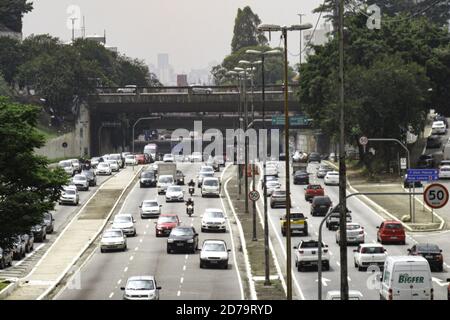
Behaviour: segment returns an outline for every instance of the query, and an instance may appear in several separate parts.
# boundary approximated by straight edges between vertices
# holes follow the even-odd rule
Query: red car
[[[144,164],[148,163],[146,161],[145,155],[143,154],[136,154],[135,157],[139,165],[140,164]]]
[[[387,220],[383,222],[378,228],[377,235],[377,241],[382,243],[388,242],[392,242],[399,243],[403,245],[406,243],[406,236],[405,231],[403,226],[400,222],[393,220]]]
[[[305,199],[306,201],[310,201],[316,196],[324,196],[324,191],[323,187],[319,184],[310,184],[305,187]]]
[[[173,228],[174,228],[180,225],[180,221],[177,215],[175,214],[161,214],[158,219],[155,223],[155,231],[156,237],[164,236],[168,236]]]

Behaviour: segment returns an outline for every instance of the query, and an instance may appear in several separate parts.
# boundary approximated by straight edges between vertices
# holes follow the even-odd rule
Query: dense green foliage
[[[52,170],[48,169],[48,160],[44,157],[35,155],[34,148],[41,147],[44,143],[44,138],[35,129],[40,108],[33,106],[17,104],[4,97],[0,97],[0,151],[0,198],[0,247],[5,248],[11,246],[11,237],[29,231],[32,226],[41,222],[44,213],[54,209],[54,205],[60,195],[61,186],[68,182],[68,176],[60,169]]]
[[[232,54],[243,48],[252,46],[265,45],[267,44],[267,40],[263,33],[257,30],[257,27],[261,24],[261,20],[259,19],[258,15],[254,13],[248,5],[242,9],[239,8],[235,20],[235,22],[232,43],[231,44],[232,50]]]
[[[12,31],[17,32],[22,32],[22,18],[25,13],[29,12],[33,9],[33,5],[25,0],[0,0],[0,23]]]

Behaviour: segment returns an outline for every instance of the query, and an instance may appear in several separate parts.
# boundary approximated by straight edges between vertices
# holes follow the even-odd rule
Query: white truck
[[[380,297],[381,300],[433,300],[433,289],[432,276],[429,264],[427,260],[421,256],[388,256],[385,262],[383,275],[381,280]]]
[[[173,176],[174,180],[176,179],[177,166],[176,163],[158,163],[158,175],[160,176],[165,175],[169,175]]]

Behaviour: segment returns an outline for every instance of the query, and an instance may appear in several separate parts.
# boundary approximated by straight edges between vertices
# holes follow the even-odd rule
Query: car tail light
[[[326,253],[328,252],[328,249],[324,249],[323,252]]]
[[[358,233],[360,234],[364,234],[364,231],[363,230]]]
[[[389,289],[388,292],[388,300],[393,300],[393,293],[392,289]]]
[[[430,291],[430,296],[431,300],[434,300],[434,290],[432,287]]]
[[[303,250],[299,250],[299,253],[302,254],[305,252]]]
[[[437,255],[437,260],[443,260],[443,258],[442,254],[438,254],[440,255]]]

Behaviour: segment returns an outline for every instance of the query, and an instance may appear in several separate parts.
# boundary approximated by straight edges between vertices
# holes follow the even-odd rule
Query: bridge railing
[[[226,86],[175,86],[153,87],[99,87],[95,88],[95,94],[116,95],[131,94],[129,95],[144,94],[194,94],[215,94],[238,93],[240,89],[236,86],[228,85]],[[284,85],[275,85],[265,85],[265,92],[277,92],[282,93],[284,89]],[[298,85],[290,84],[288,88],[289,93],[298,90]],[[262,88],[261,86],[254,86],[254,92],[261,92]],[[251,88],[248,88],[248,92],[250,92]]]

